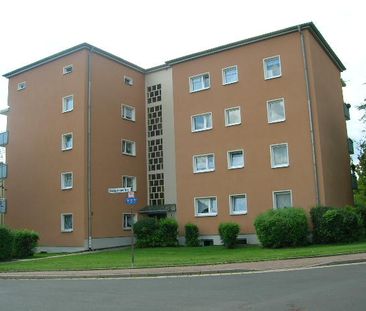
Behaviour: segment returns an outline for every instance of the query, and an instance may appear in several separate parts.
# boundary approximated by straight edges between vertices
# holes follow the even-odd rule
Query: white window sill
[[[63,148],[62,151],[68,151],[74,149],[72,147],[70,148]]]
[[[225,124],[226,127],[229,127],[239,125],[242,123],[240,121],[239,123]]]
[[[281,123],[285,121],[286,121],[286,119],[282,119],[280,120],[272,121],[268,121],[269,124]]]
[[[136,121],[134,119],[130,119],[122,116],[122,119],[127,121],[134,122]]]
[[[70,190],[74,188],[72,187],[63,187],[65,188],[61,188],[61,190]]]
[[[62,113],[66,113],[71,112],[74,110],[72,109],[68,110],[62,111]]]
[[[207,130],[212,130],[212,126],[211,128],[200,129],[196,130],[192,129],[192,133],[200,132],[209,131]]]
[[[245,212],[231,212],[230,215],[232,216],[247,215],[247,211]]]
[[[194,174],[206,173],[213,172],[216,170],[214,169],[209,169],[211,170],[198,171],[194,171]]]
[[[210,87],[206,87],[208,88],[204,88],[197,90],[190,90],[190,93],[195,93],[206,90],[210,89]]]
[[[131,154],[123,152],[121,153],[124,155],[131,156],[132,157],[136,157],[136,154]]]
[[[62,233],[69,233],[73,232],[73,229],[69,229],[65,230],[61,230]]]
[[[244,168],[244,164],[243,166],[238,166],[228,167],[229,170],[239,169]]]
[[[271,168],[275,169],[278,168],[284,168],[289,167],[289,164],[286,164],[282,165],[272,166]]]
[[[223,86],[228,85],[234,84],[239,82],[239,80],[236,80],[236,81],[224,83],[222,84]]]
[[[283,75],[281,74],[279,75],[270,77],[266,77],[265,80],[269,80],[279,78]]]
[[[196,214],[195,217],[213,217],[217,216],[217,213],[212,213],[208,214]]]

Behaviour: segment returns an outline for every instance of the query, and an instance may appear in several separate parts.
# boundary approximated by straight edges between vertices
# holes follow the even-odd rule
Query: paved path
[[[101,270],[75,271],[55,271],[33,272],[4,272],[0,273],[0,279],[57,279],[64,278],[68,279],[75,278],[107,278],[163,276],[188,275],[210,274],[221,273],[231,273],[247,271],[263,271],[272,270],[291,269],[340,264],[344,263],[361,262],[366,261],[366,253],[360,253],[358,254],[342,255],[334,256],[307,258],[282,260],[227,264],[213,265],[188,266],[178,267],[149,268],[129,269]]]

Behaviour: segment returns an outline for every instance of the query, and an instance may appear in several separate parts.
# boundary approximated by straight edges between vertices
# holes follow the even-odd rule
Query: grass
[[[326,256],[342,254],[346,254],[366,252],[366,240],[358,243],[327,245],[313,245],[304,247],[277,249],[267,249],[256,246],[246,246],[233,249],[226,249],[221,246],[200,247],[194,248],[189,247],[163,248],[135,249],[135,268],[152,267],[196,265],[230,263],[297,258],[306,257]],[[6,262],[0,263],[0,272],[15,271],[40,271],[73,270],[112,269],[131,268],[131,250],[127,248],[120,250],[112,250],[97,252],[88,252],[74,255],[59,257],[51,257],[38,259],[43,255],[36,255],[37,260],[17,261]]]

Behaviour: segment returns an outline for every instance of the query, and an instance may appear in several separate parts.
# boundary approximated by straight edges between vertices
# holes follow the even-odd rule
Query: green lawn
[[[226,249],[221,246],[200,247],[194,248],[187,247],[165,248],[135,249],[135,268],[150,267],[175,266],[229,263],[270,260],[320,256],[366,252],[366,241],[357,243],[330,245],[313,245],[305,247],[278,249],[265,249],[258,246],[246,246],[233,249]],[[75,255],[60,257],[52,257],[26,261],[16,261],[0,263],[0,272],[11,271],[81,270],[100,269],[108,269],[127,268],[131,267],[131,250],[128,248],[120,250],[113,250],[98,252],[89,252]]]

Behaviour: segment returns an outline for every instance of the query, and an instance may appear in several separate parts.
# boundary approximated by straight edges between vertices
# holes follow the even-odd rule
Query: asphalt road
[[[54,311],[91,310],[167,310],[171,311],[180,310],[233,310],[310,311],[338,311],[362,311],[366,310],[366,263],[294,271],[272,272],[265,272],[246,274],[188,277],[169,277],[134,279],[103,279],[81,280],[0,280],[0,311],[38,311],[49,310]]]

